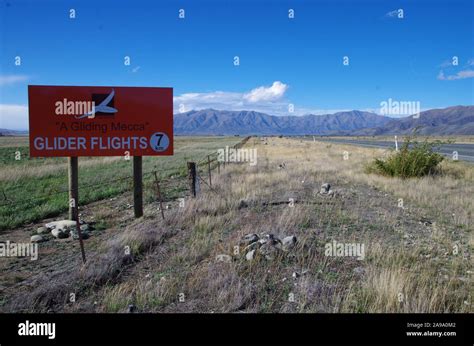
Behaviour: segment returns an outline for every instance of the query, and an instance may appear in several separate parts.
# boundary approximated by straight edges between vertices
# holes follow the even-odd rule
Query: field
[[[0,137],[0,232],[27,223],[58,215],[66,210],[68,197],[67,168],[67,158],[30,159],[28,146],[27,137]],[[87,204],[101,199],[110,198],[131,190],[132,186],[132,162],[124,157],[96,157],[94,158],[79,158],[79,168],[80,204]],[[176,147],[174,156],[168,157],[144,157],[143,162],[144,181],[146,194],[145,199],[151,200],[155,194],[152,188],[154,177],[153,172],[157,172],[160,180],[172,177],[176,180],[186,174],[186,161],[201,160],[207,155],[227,145],[233,145],[242,139],[238,137],[218,137],[214,138],[198,137],[175,137],[175,143]],[[165,190],[165,199],[174,198],[183,191],[183,185],[178,183],[173,188]]]
[[[386,150],[283,138],[271,137],[266,139],[251,138],[244,148],[258,150],[258,163],[254,166],[244,163],[229,164],[219,174],[213,171],[212,188],[203,183],[198,198],[186,197],[184,207],[170,197],[163,221],[155,200],[148,200],[143,218],[135,220],[127,204],[131,194],[114,191],[117,196],[83,206],[81,211],[84,221],[101,225],[85,243],[88,261],[82,266],[77,241],[69,239],[53,240],[39,244],[39,257],[36,262],[26,258],[2,259],[2,298],[0,311],[35,312],[349,312],[472,312],[472,277],[474,166],[458,162],[444,161],[440,176],[401,180],[365,173],[365,165],[373,159],[387,154]],[[49,186],[51,172],[56,172],[57,187],[65,188],[60,176],[65,172],[65,162],[50,161],[42,164],[26,164],[10,162],[2,172],[2,185],[21,183],[31,186]],[[253,233],[263,237],[269,233],[280,239],[294,235],[297,240],[295,246],[286,251],[276,251],[269,256],[259,253],[251,260],[241,242],[244,236]],[[207,150],[235,143],[235,138],[209,139],[178,138],[177,155],[167,167],[184,166],[185,154],[194,159],[205,155]],[[130,172],[130,163],[90,159],[83,161],[82,175],[91,179],[106,173],[104,168],[113,167],[116,171],[107,170],[109,180]],[[362,256],[327,254],[328,243],[363,245]],[[1,236],[12,241],[27,242],[31,234],[41,223],[10,230]],[[323,183],[331,184],[332,194],[320,194]],[[19,189],[6,191],[13,196],[23,192]],[[59,170],[43,168],[52,165]],[[156,161],[146,166],[151,170]]]
[[[453,142],[459,144],[474,144],[474,136],[466,135],[458,135],[456,136],[416,136],[420,141],[427,140],[432,141]],[[383,141],[389,141],[394,142],[394,136],[389,135],[387,136],[331,136],[330,138],[334,139],[357,140],[362,140]],[[398,136],[398,140],[402,140],[404,136]]]

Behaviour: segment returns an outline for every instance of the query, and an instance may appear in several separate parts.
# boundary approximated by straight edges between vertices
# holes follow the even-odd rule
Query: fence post
[[[134,213],[136,218],[143,216],[143,198],[142,191],[143,193],[142,184],[142,156],[133,156],[133,179],[134,191],[133,195],[134,199]]]
[[[80,224],[79,217],[77,217],[76,222],[76,229],[78,234],[81,252],[82,258],[84,265],[86,262],[86,256],[83,241],[82,235],[82,231],[80,228]],[[76,211],[76,215],[79,215],[78,210],[78,206],[77,203],[75,207]]]
[[[68,173],[69,195],[69,220],[78,220],[78,212],[76,207],[78,203],[78,157],[68,157]]]
[[[76,221],[76,230],[78,234],[81,252],[83,263],[86,263],[86,258],[81,229],[80,230],[79,214],[78,203],[79,205],[78,192],[78,157],[68,157],[68,172],[69,194],[69,219],[75,221]]]
[[[208,167],[209,181],[209,185],[212,186],[211,171],[211,164],[210,155],[208,155]]]
[[[162,199],[160,187],[156,171],[154,173],[156,185],[157,187],[157,192],[159,200],[161,213],[163,220],[165,219],[164,214],[162,202]]]
[[[195,162],[187,162],[188,173],[188,177],[190,189],[190,191],[193,197],[196,197],[197,193],[196,184],[196,166]]]

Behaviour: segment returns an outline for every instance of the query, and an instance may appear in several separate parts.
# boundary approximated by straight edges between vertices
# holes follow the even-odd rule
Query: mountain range
[[[411,116],[403,118],[391,118],[373,113],[355,110],[322,115],[286,116],[275,116],[253,111],[231,111],[208,109],[193,111],[174,115],[174,128],[175,134],[182,135],[270,135],[274,134],[283,135],[301,135],[305,134],[322,135],[374,135],[407,134],[412,132],[415,128],[419,128],[419,133],[425,135],[474,135],[474,106],[456,106],[447,108],[429,110],[420,113],[418,118]]]
[[[20,136],[27,135],[28,133],[28,131],[24,130],[15,130],[0,128],[0,136]]]
[[[432,109],[420,113],[418,117],[410,116],[402,118],[391,118],[373,113],[355,110],[322,115],[286,116],[276,116],[254,111],[231,111],[210,109],[196,110],[174,115],[174,134],[179,135],[304,135],[381,135],[408,134],[417,128],[420,135],[474,135],[474,106],[455,106],[442,109]],[[4,129],[0,129],[0,136],[25,135],[28,131],[19,131]]]
[[[422,135],[474,135],[474,106],[458,106],[441,109],[432,109],[427,111],[421,112],[419,118],[409,117],[398,119],[393,119],[387,123],[380,127],[373,127],[354,131],[351,135],[382,135],[405,134],[410,134],[415,128],[419,128],[418,133]]]

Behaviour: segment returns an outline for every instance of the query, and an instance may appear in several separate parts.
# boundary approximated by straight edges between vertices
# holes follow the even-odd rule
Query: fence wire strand
[[[4,189],[2,189],[3,203],[0,203],[0,207],[10,206],[15,205],[26,204],[61,194],[69,193],[69,189],[59,190],[25,199],[19,200],[13,200],[8,198]],[[143,177],[156,173],[160,175],[164,172],[174,172],[170,176],[178,175],[178,179],[160,179],[160,184],[163,184],[163,188],[169,187],[172,181],[177,183],[184,184],[185,180],[180,178],[184,178],[183,174],[184,168],[182,169],[175,167],[159,170],[154,165],[154,169],[143,173]],[[81,190],[88,189],[100,186],[109,186],[112,184],[123,181],[128,181],[132,184],[133,175],[132,175],[106,181],[102,181],[95,183],[83,185],[79,185]],[[212,163],[218,161],[218,151],[206,155],[200,160],[196,162],[196,166],[208,165],[211,164],[210,166],[211,171],[217,169],[217,164],[213,167]],[[204,171],[198,169],[198,178],[212,191],[224,199],[218,192],[203,179],[199,173]],[[242,147],[247,142],[250,137],[247,137],[232,147],[236,149]],[[13,189],[21,187],[20,183],[19,185],[13,185]],[[216,157],[210,160],[214,155]]]

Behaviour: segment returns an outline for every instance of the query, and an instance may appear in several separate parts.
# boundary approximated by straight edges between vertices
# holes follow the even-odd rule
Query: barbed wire
[[[5,203],[1,203],[0,206],[1,207],[14,204],[27,203],[35,200],[39,200],[45,198],[69,192],[69,189],[65,189],[63,190],[55,191],[30,198],[18,200],[10,200],[10,202]],[[102,186],[108,186],[114,183],[127,180],[131,181],[133,178],[132,174],[119,178],[106,181],[102,181],[90,184],[80,185],[80,190],[88,189],[93,187]],[[160,172],[156,170],[145,172],[141,176],[147,176],[155,172],[160,173],[164,171],[164,170]],[[178,170],[174,170],[175,173],[180,173]],[[169,171],[171,170],[166,170]]]
[[[69,189],[65,189],[51,192],[30,198],[15,200],[8,199],[3,188],[2,190],[5,203],[0,203],[0,207],[22,204],[26,204],[60,194],[69,193]],[[88,189],[99,186],[109,186],[114,183],[127,180],[131,182],[133,175],[128,175],[120,178],[104,181],[100,181],[96,183],[81,185],[80,190]],[[162,175],[163,172],[174,172],[171,175],[177,174],[179,177],[185,170],[185,168],[171,167],[173,168],[162,169],[158,170],[156,165],[153,170],[142,173],[143,177],[156,173]],[[210,160],[211,156],[218,155],[218,151],[216,151],[204,156],[201,160],[196,163],[197,166],[211,163],[211,171],[215,169],[217,165],[212,168],[212,163],[218,161],[217,157],[214,159]],[[250,137],[246,137],[240,142],[234,145],[233,148],[239,148],[245,144]],[[217,192],[203,180],[201,176],[197,175],[212,191]],[[21,187],[21,184],[10,186],[13,189]],[[160,180],[160,183],[165,183],[170,180]]]
[[[172,171],[176,173],[181,173],[181,171],[184,171],[184,168],[176,167],[167,168],[163,169],[158,169],[158,168],[155,164],[154,166],[154,170],[161,172],[159,173]],[[23,186],[22,184],[18,184],[12,185],[13,184],[8,184],[8,187],[11,189],[21,188]],[[127,178],[131,176],[126,176],[123,178]],[[97,183],[100,184],[100,183],[101,182]]]

